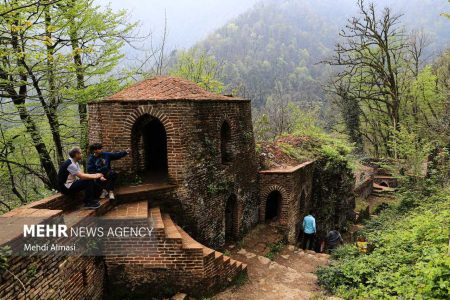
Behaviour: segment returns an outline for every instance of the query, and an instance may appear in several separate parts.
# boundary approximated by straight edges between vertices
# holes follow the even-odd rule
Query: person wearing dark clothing
[[[79,162],[82,158],[82,154],[80,148],[73,148],[69,153],[70,158],[61,165],[58,174],[58,190],[64,194],[69,195],[84,191],[84,199],[85,207],[89,209],[95,209],[101,205],[96,198],[96,191],[95,180],[98,179],[103,181],[106,180],[102,173],[87,174],[81,171],[79,164]]]
[[[103,185],[105,192],[102,197],[106,197],[108,196],[111,200],[115,199],[114,190],[118,174],[111,169],[111,161],[118,160],[128,155],[129,151],[113,152],[104,152],[102,144],[97,143],[91,145],[90,148],[91,154],[88,160],[87,165],[87,169],[88,173],[102,173],[106,179],[105,183]]]
[[[333,230],[329,231],[326,237],[327,247],[328,251],[330,252],[337,248],[340,244],[343,244],[343,240],[342,237],[337,228]]]
[[[312,215],[312,214],[311,210],[308,215],[304,217],[303,222],[303,234],[304,232],[303,243],[302,247],[305,251],[306,249],[310,250],[314,248],[313,247],[316,231],[316,224],[315,219]]]

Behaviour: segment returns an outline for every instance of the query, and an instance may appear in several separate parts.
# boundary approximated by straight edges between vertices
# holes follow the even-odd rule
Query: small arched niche
[[[220,142],[221,160],[222,164],[228,164],[232,162],[233,157],[232,153],[231,136],[231,128],[230,124],[226,121],[224,121],[221,126],[220,135]]]

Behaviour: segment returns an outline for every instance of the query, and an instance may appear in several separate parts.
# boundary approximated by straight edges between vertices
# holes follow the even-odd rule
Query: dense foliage
[[[126,11],[113,12],[109,7],[100,7],[91,0],[74,1],[70,0],[38,1],[30,5],[29,1],[5,1],[0,4],[0,121],[0,212],[45,195],[57,185],[56,173],[59,165],[65,158],[67,149],[75,145],[79,145],[86,150],[87,136],[87,102],[101,97],[118,89],[122,79],[127,78],[127,72],[120,72],[117,68],[123,56],[120,48],[135,39],[133,32],[137,24],[128,22]]]
[[[262,107],[268,99],[278,98],[280,93],[293,102],[301,104],[303,108],[322,103],[327,98],[322,86],[327,81],[331,71],[328,66],[318,63],[333,53],[333,45],[338,39],[339,28],[345,24],[346,19],[353,15],[356,9],[356,0],[345,0],[336,5],[336,1],[326,0],[317,1],[295,0],[266,0],[214,32],[194,47],[211,55],[224,64],[224,71],[221,79],[233,92],[251,98],[256,107]],[[384,1],[376,1],[377,7],[391,6],[398,12],[405,12],[405,23],[412,29],[424,29],[431,46],[428,51],[439,51],[449,42],[447,26],[444,21],[437,18],[440,13],[445,11],[446,3],[433,1]]]
[[[359,11],[340,32],[340,38],[333,55],[326,63],[335,67],[335,75],[329,87],[330,91],[336,95],[335,102],[341,113],[350,137],[360,150],[375,156],[388,156],[402,159],[398,152],[405,137],[410,140],[413,135],[417,143],[415,151],[426,148],[428,144],[440,143],[449,128],[445,118],[448,114],[448,100],[447,95],[449,78],[448,73],[448,52],[443,54],[435,66],[425,65],[429,37],[423,32],[405,30],[402,16],[388,8],[379,9],[373,4],[358,0]]]
[[[322,269],[318,273],[320,283],[330,291],[347,299],[352,298],[363,299],[367,298],[376,299],[447,299],[450,294],[450,257],[448,253],[448,234],[450,227],[450,190],[448,186],[444,189],[428,181],[423,190],[415,191],[406,191],[401,194],[401,203],[385,210],[378,217],[369,221],[361,234],[367,237],[373,251],[368,254],[360,254],[355,245],[350,244],[338,249],[334,255],[335,259],[330,266]]]
[[[260,139],[265,136],[257,129],[257,136],[261,138],[257,141],[257,152],[259,156],[261,169],[267,169],[294,166],[307,161],[314,161],[311,204],[308,208],[313,210],[318,225],[318,238],[322,239],[330,229],[337,225],[343,228],[347,226],[347,220],[353,216],[354,196],[353,192],[355,179],[353,172],[355,161],[351,154],[353,149],[352,145],[347,142],[345,135],[328,133],[315,121],[312,115],[296,108],[296,117],[292,119],[292,132],[288,134],[281,134],[274,139]],[[271,125],[269,123],[262,127],[270,131]]]

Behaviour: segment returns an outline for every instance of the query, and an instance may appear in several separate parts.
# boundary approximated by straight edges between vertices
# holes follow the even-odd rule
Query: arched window
[[[221,158],[222,164],[226,164],[231,162],[232,160],[231,139],[231,128],[228,122],[224,121],[221,127],[220,136],[220,142]]]

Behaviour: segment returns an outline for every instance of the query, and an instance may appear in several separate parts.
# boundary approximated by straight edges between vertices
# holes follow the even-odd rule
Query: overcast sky
[[[113,9],[119,9],[123,8],[129,10],[132,19],[138,21],[142,22],[142,29],[145,33],[151,31],[154,35],[155,42],[157,42],[162,33],[164,26],[164,14],[167,13],[169,35],[168,40],[169,48],[185,48],[189,47],[231,19],[242,13],[254,5],[259,0],[96,0],[97,3],[104,5],[110,3]]]

